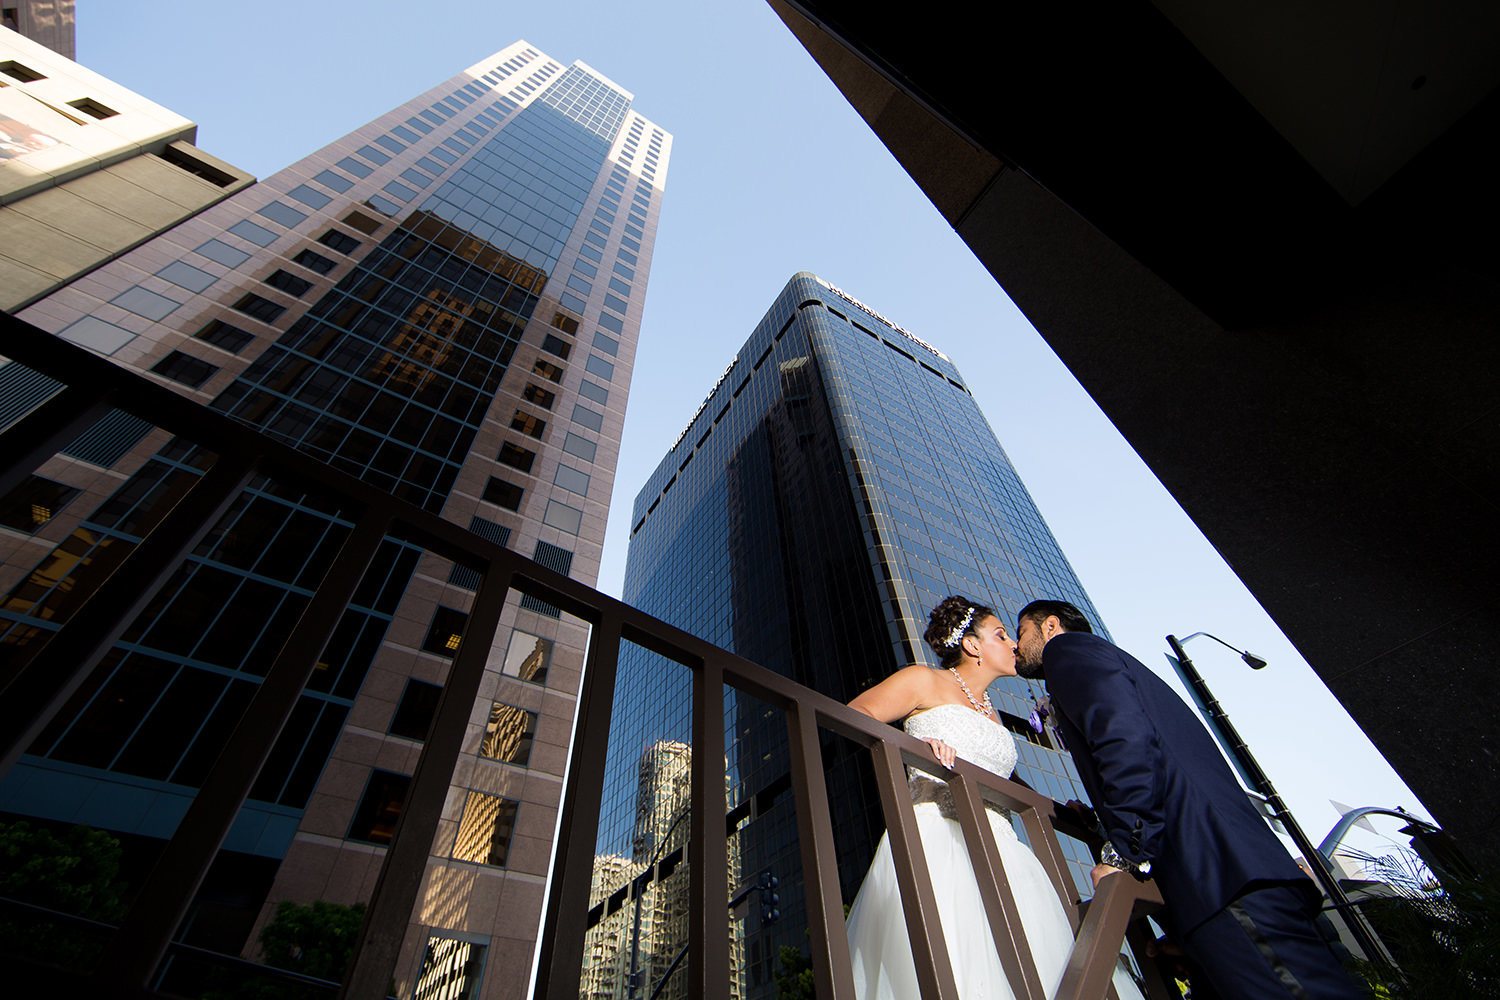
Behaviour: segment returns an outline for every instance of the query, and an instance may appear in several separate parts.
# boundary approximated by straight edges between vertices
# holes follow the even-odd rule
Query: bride
[[[904,730],[928,743],[943,766],[951,767],[956,755],[1008,778],[1018,758],[1012,736],[999,722],[986,689],[995,678],[1015,675],[1015,645],[992,609],[952,595],[932,611],[924,638],[946,668],[937,671],[920,664],[907,667],[853,699],[849,705],[885,723],[905,719]],[[960,826],[952,816],[951,797],[941,782],[921,775],[912,779],[916,817],[959,996],[1008,1000],[1013,995],[993,941]],[[887,835],[883,840],[848,915],[847,926],[857,996],[864,1000],[905,1000],[919,996],[919,989]],[[1071,928],[1056,892],[1038,860],[1019,839],[1003,814],[986,810],[1042,984],[1049,996],[1057,991],[1073,941]],[[1121,1000],[1141,1000],[1137,987],[1118,969],[1113,980]]]

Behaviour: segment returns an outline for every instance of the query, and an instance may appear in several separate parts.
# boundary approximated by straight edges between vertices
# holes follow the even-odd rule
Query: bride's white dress
[[[913,778],[916,819],[935,891],[941,924],[960,996],[968,1000],[1014,998],[996,950],[960,826],[935,799],[948,794],[933,795],[934,778]],[[915,1000],[920,994],[887,834],[883,839],[846,920],[853,964],[856,994],[862,1000]],[[986,810],[1008,881],[1013,890],[1028,944],[1033,951],[1039,976],[1049,996],[1056,994],[1074,938],[1057,893],[1036,857],[1018,838],[1004,813]],[[965,706],[949,704],[916,713],[906,718],[905,731],[919,738],[937,738],[953,747],[960,757],[1007,778],[1015,767],[1017,752],[1012,734],[999,724]],[[1113,979],[1121,1000],[1142,1000],[1131,979],[1118,969]],[[920,782],[931,783],[915,792]]]

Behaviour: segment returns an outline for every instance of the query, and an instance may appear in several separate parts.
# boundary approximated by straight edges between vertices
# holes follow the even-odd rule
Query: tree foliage
[[[782,946],[779,951],[779,966],[776,977],[778,992],[778,1000],[816,1000],[815,980],[810,958],[804,951],[791,946]]]
[[[120,872],[122,852],[120,841],[106,832],[78,825],[59,835],[49,829],[22,821],[0,823],[0,897],[108,924],[119,922],[125,910]],[[62,916],[54,918],[32,912],[0,910],[0,949],[27,960],[75,970],[91,969],[97,959],[104,936],[83,929]]]
[[[61,837],[23,821],[0,823],[0,895],[58,911],[105,922],[117,921],[124,913],[119,876],[122,851],[120,842],[106,832],[83,826],[74,826]]]
[[[303,905],[284,900],[278,904],[275,915],[262,931],[259,938],[262,947],[265,964],[334,982],[342,981],[353,952],[358,933],[364,918],[365,906],[363,902],[347,905],[318,901]]]
[[[1450,1000],[1457,997],[1500,997],[1500,892],[1475,871],[1445,870],[1440,882],[1413,851],[1403,849],[1382,857],[1359,855],[1369,873],[1396,890],[1394,897],[1367,901],[1360,905],[1401,969],[1398,974],[1367,962],[1359,967],[1377,996],[1398,1000]]]

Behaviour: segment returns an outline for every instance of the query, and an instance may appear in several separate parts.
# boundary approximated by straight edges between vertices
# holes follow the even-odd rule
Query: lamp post
[[[1198,631],[1179,641],[1173,634],[1165,637],[1176,658],[1176,669],[1204,711],[1210,725],[1231,755],[1240,773],[1266,801],[1276,819],[1282,824],[1313,871],[1314,875],[1369,960],[1394,966],[1392,958],[1338,883],[1337,877],[1323,855],[1304,833],[1183,649],[1182,643],[1200,636],[1206,636],[1235,651],[1253,669],[1264,668],[1266,661],[1209,634]]]

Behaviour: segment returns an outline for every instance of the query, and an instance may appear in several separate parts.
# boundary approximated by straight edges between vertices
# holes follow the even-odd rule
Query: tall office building
[[[636,498],[624,592],[626,602],[844,702],[907,663],[934,659],[921,642],[929,609],[947,594],[962,593],[992,605],[1011,620],[1025,602],[1041,594],[1071,600],[1098,622],[1099,617],[952,362],[934,348],[828,283],[805,271],[793,277]],[[779,879],[781,920],[771,923],[753,891],[740,912],[746,936],[744,996],[775,996],[779,948],[806,949],[806,920],[783,716],[741,693],[727,692],[729,797],[740,876],[733,893],[768,873]],[[644,746],[691,739],[687,671],[639,648],[622,655],[597,854],[628,856],[638,803],[632,776]],[[865,750],[829,737],[824,755],[845,899],[853,899],[883,829]],[[1075,772],[1048,732],[1032,729],[1033,691],[1023,679],[1003,679],[989,691],[1004,722],[1018,737],[1021,777],[1056,799],[1083,798]],[[1077,845],[1066,845],[1081,879],[1093,861]]]
[[[632,109],[632,95],[580,61],[568,66],[519,41],[338,141],[44,296],[19,314],[33,324],[155,378],[294,447],[571,576],[592,583],[597,568],[672,138]],[[142,858],[171,831],[350,525],[315,499],[260,481],[248,489],[0,786],[4,814],[106,828]],[[186,937],[210,948],[237,952],[280,899],[353,903],[368,898],[477,583],[477,576],[388,538],[338,628],[200,894]],[[405,995],[514,996],[524,989],[537,932],[587,631],[546,603],[524,597],[510,602],[471,723],[399,974]],[[200,471],[196,450],[117,412],[59,454],[3,502],[0,654],[17,670]],[[55,384],[13,363],[0,368],[0,423],[8,423],[56,390]]]

